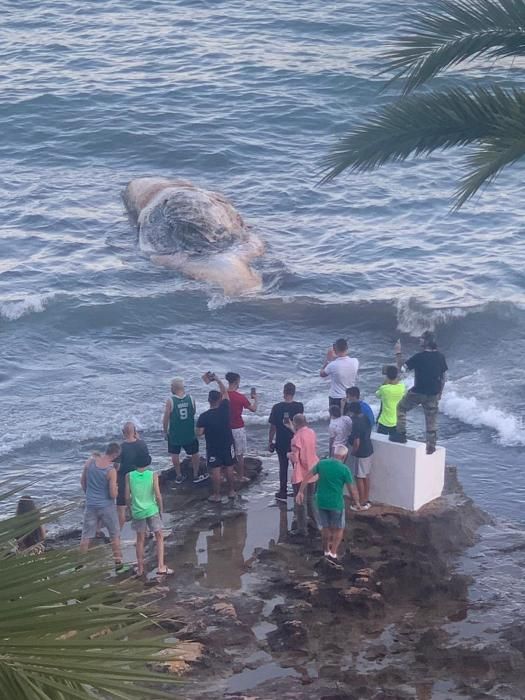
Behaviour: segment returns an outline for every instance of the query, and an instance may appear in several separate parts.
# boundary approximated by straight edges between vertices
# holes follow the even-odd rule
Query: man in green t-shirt
[[[296,498],[298,505],[302,504],[306,487],[310,478],[315,475],[320,476],[317,483],[316,502],[318,513],[318,519],[320,524],[325,558],[334,565],[338,565],[337,551],[343,537],[345,525],[345,505],[343,493],[346,484],[356,504],[356,509],[361,510],[358,492],[352,474],[344,462],[349,450],[343,445],[336,445],[333,459],[321,459],[307,474],[303,480]]]
[[[406,393],[406,388],[404,384],[399,382],[399,371],[396,366],[390,365],[384,368],[385,380],[376,392],[376,396],[381,399],[381,407],[378,419],[378,433],[391,435],[396,433],[397,419],[397,405]]]

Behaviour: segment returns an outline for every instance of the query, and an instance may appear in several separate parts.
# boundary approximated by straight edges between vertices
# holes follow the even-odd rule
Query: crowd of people
[[[282,400],[273,405],[269,415],[269,451],[277,455],[279,467],[279,488],[275,495],[277,501],[286,503],[290,497],[294,499],[295,523],[290,535],[303,538],[310,528],[321,529],[325,558],[338,567],[338,550],[345,527],[344,489],[348,489],[352,502],[351,508],[357,511],[370,509],[369,491],[374,452],[371,434],[374,427],[393,442],[406,443],[406,412],[421,404],[425,413],[427,454],[432,454],[436,448],[437,410],[446,377],[447,365],[432,333],[427,331],[421,337],[421,350],[404,363],[399,340],[395,348],[396,364],[383,366],[384,381],[375,392],[381,403],[377,420],[369,403],[362,400],[357,381],[359,361],[349,356],[347,340],[338,339],[328,351],[319,375],[330,380],[328,411],[330,417],[328,455],[320,459],[316,433],[308,424],[303,404],[295,399],[296,387],[291,381],[284,384]],[[209,408],[197,416],[195,400],[186,390],[183,378],[177,377],[171,381],[171,395],[165,403],[162,426],[175,475],[175,484],[182,484],[187,478],[181,462],[182,451],[190,459],[193,484],[198,485],[211,479],[210,503],[222,503],[221,487],[226,483],[228,499],[235,499],[237,485],[249,481],[244,469],[247,441],[243,411],[257,412],[257,391],[253,386],[248,396],[240,391],[240,374],[228,371],[223,381],[216,373],[207,372],[201,377],[206,384],[216,384],[208,393]],[[80,548],[84,552],[103,527],[108,529],[117,571],[124,571],[119,533],[129,517],[136,533],[137,575],[144,575],[144,547],[148,530],[156,539],[158,576],[174,573],[165,565],[162,518],[163,503],[157,474],[149,468],[152,460],[147,446],[132,422],[126,422],[122,430],[122,443],[111,442],[103,453],[93,453],[84,464],[80,483],[85,494],[85,509]],[[408,391],[400,380],[402,368],[416,372],[414,386]],[[199,440],[203,436],[205,444],[205,468],[201,466]]]

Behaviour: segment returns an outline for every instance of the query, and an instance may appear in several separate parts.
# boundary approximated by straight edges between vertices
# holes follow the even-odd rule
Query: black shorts
[[[207,455],[207,466],[208,470],[225,467],[224,468],[233,466],[236,461],[231,449],[230,451],[227,450],[222,453],[215,455]]]
[[[191,443],[183,445],[179,445],[172,443],[168,438],[168,453],[171,454],[179,455],[182,449],[184,449],[185,453],[189,456],[199,453],[199,441],[195,438]]]
[[[391,427],[387,426],[386,426],[378,422],[377,427],[377,433],[382,434],[389,435],[397,433],[396,426]]]

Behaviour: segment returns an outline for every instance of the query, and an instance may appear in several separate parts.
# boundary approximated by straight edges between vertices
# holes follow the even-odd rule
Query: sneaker
[[[404,433],[394,432],[389,435],[389,441],[397,443],[405,444],[407,441],[406,433]]]
[[[181,476],[176,476],[175,480],[175,484],[179,485],[183,483],[186,479],[185,475],[179,475]]]
[[[355,505],[351,505],[350,508],[352,511],[359,512],[362,510],[363,510],[363,506],[359,507]]]
[[[209,478],[209,474],[205,473],[207,474],[200,474],[195,478],[193,480],[193,484],[196,484],[201,483]]]
[[[362,506],[362,510],[366,510],[370,509],[371,505],[371,504],[369,501]]]
[[[275,495],[275,499],[278,501],[287,503],[287,495],[280,492],[276,492]]]
[[[288,490],[287,495],[288,498],[294,498],[295,496],[293,490]]]
[[[426,454],[429,455],[433,454],[436,450],[436,446],[434,445],[427,444],[426,449]]]

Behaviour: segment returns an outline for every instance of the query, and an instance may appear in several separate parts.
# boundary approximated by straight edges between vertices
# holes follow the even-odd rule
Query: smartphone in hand
[[[213,381],[214,377],[214,373],[210,371],[206,371],[202,376],[202,378],[205,384],[208,384]]]
[[[252,399],[256,397],[256,387],[251,387],[250,395]]]

